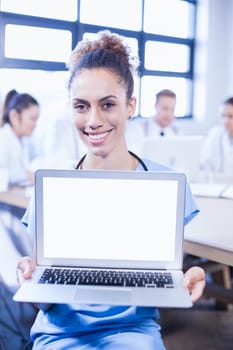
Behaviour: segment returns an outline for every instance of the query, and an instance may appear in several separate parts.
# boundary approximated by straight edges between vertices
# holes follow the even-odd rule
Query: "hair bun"
[[[97,38],[92,40],[88,39],[88,38],[78,42],[71,54],[70,59],[68,66],[70,71],[72,71],[81,57],[88,53],[95,51],[99,49],[103,49],[108,50],[121,57],[121,59],[124,63],[131,71],[136,70],[139,63],[138,57],[132,55],[131,53],[132,51],[130,47],[126,42],[126,38],[116,33],[113,33],[108,30],[102,30],[97,33]]]

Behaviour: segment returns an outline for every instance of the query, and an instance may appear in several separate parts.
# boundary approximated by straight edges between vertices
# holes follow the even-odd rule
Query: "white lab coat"
[[[41,131],[41,137],[34,142],[38,144],[34,147],[38,149],[37,156],[31,161],[30,168],[33,172],[40,168],[67,169],[73,168],[77,163],[81,154],[81,142],[79,139],[78,134],[73,122],[68,119],[63,118],[59,118],[46,125],[46,129]]]
[[[126,127],[126,137],[128,148],[133,151],[139,155],[142,155],[143,142],[145,137],[157,138],[158,137],[172,137],[178,135],[178,130],[174,122],[166,127],[162,128],[155,122],[154,117],[146,118],[138,117],[132,119],[127,122]],[[161,136],[161,132],[163,132],[163,136]]]
[[[176,136],[178,132],[178,131],[174,124],[173,123],[164,128],[160,128],[162,127],[154,120],[154,117],[150,117],[144,122],[144,126],[145,132],[144,130],[144,135],[150,137],[156,137],[161,136],[161,132],[163,132],[163,136],[167,137]]]
[[[201,163],[201,170],[206,171],[218,172],[223,174],[227,176],[233,176],[233,138],[230,137],[227,131],[224,126],[218,125],[220,126],[214,126],[209,132],[203,146],[200,163]]]
[[[7,123],[0,127],[0,168],[7,168],[9,173],[9,184],[26,184],[27,180],[26,175],[26,171],[28,167],[29,161],[29,152],[27,142],[27,138],[21,139],[17,137],[13,130],[11,126]]]

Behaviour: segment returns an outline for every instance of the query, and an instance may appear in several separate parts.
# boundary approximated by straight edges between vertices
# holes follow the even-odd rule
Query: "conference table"
[[[199,197],[195,197],[197,203],[200,210],[200,213],[185,227],[185,234],[184,249],[187,253],[207,258],[207,259],[228,265],[233,266],[233,200],[224,198]]]
[[[29,198],[28,189],[24,187],[21,187],[15,186],[8,189],[8,190],[4,192],[0,192],[0,203],[2,203],[14,206],[20,208],[27,208],[27,207],[29,203]]]
[[[230,266],[233,266],[233,199],[229,198],[208,196],[199,196],[195,196],[196,201],[201,212],[186,226],[184,236],[184,252],[207,260],[203,263],[203,267],[207,270],[216,272],[217,278],[213,277],[213,281],[218,283],[211,283],[207,284],[207,295],[214,295],[218,299],[228,303],[233,303],[233,292],[231,278]]]

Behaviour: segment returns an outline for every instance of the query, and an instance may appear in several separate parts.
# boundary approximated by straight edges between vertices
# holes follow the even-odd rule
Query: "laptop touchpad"
[[[94,303],[105,303],[110,304],[114,301],[118,300],[120,305],[122,303],[131,305],[130,304],[132,301],[132,290],[129,288],[116,289],[114,288],[101,288],[93,289],[87,288],[83,287],[85,288],[78,288],[76,292],[74,297],[77,302]]]

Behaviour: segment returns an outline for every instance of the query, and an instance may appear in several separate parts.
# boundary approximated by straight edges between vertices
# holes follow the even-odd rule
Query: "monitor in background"
[[[149,137],[144,139],[143,147],[142,152],[142,157],[147,158],[158,163],[165,165],[175,170],[184,172],[186,175],[189,182],[194,182],[198,181],[199,175],[199,168],[200,156],[203,140],[204,139],[202,135],[190,135],[188,136],[178,136],[162,138],[163,137],[149,138]]]

